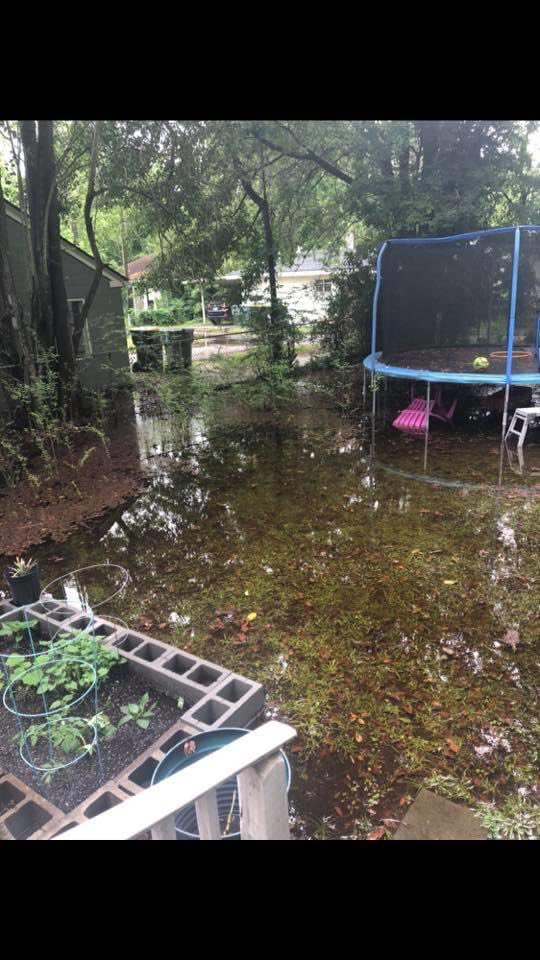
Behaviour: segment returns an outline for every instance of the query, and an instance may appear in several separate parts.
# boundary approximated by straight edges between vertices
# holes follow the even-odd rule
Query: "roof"
[[[95,259],[85,251],[63,237],[61,237],[61,246],[63,251],[84,263],[91,268],[95,270]],[[111,281],[111,285],[117,286],[127,284],[128,278],[108,265],[104,266],[103,274]],[[7,215],[18,222],[24,225],[24,220],[20,209],[9,201],[4,200]]]
[[[279,264],[277,270],[278,277],[295,275],[302,276],[316,276],[331,275],[333,271],[324,261],[325,253],[316,253],[312,254],[298,256],[291,265]],[[240,271],[234,271],[224,275],[221,279],[233,280],[234,279],[241,279],[241,275]]]
[[[132,261],[128,262],[127,267],[127,274],[130,281],[134,280],[146,272],[155,258],[155,254],[150,254],[148,255],[144,255]]]

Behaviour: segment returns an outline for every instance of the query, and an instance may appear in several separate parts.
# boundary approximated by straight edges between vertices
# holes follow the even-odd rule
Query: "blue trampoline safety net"
[[[379,253],[377,286],[373,311],[373,352],[364,362],[367,367],[389,375],[450,382],[511,382],[540,383],[537,320],[540,314],[540,226],[525,226],[518,228],[504,228],[451,237],[423,239],[399,239],[388,241]]]

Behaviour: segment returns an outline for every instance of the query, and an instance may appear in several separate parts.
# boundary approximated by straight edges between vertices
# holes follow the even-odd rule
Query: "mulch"
[[[38,484],[26,478],[13,488],[0,490],[0,557],[9,560],[28,551],[31,547],[50,539],[57,542],[65,541],[73,531],[86,521],[97,517],[144,490],[145,478],[140,462],[136,437],[132,427],[128,423],[118,433],[111,437],[107,450],[98,438],[90,436],[75,449],[60,453],[53,476],[45,477],[39,460],[32,464],[31,470],[39,480]],[[82,466],[79,466],[84,450],[94,448]]]
[[[133,721],[123,725],[111,740],[101,738],[99,742],[103,771],[101,777],[96,755],[83,757],[65,770],[56,772],[48,784],[22,760],[19,754],[18,737],[19,730],[16,718],[1,706],[0,745],[0,768],[15,775],[47,800],[66,812],[73,809],[102,785],[117,775],[181,718],[181,712],[175,700],[155,690],[129,673],[126,665],[115,667],[99,691],[98,710],[104,713],[116,727],[122,716],[121,706],[130,703],[138,703],[145,693],[149,692],[149,703],[155,708],[147,730],[140,729]],[[95,710],[94,697],[92,692],[84,702],[73,710],[73,715],[91,717]],[[33,762],[40,766],[48,760],[45,740],[40,748],[31,749]],[[25,724],[41,722],[25,720]],[[66,760],[72,759],[74,755],[67,755]]]

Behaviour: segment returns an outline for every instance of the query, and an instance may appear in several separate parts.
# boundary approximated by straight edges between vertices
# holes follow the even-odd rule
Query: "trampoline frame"
[[[516,227],[504,227],[436,238],[397,238],[386,241],[382,244],[377,258],[375,291],[372,308],[372,323],[371,352],[363,361],[364,366],[372,372],[372,379],[378,374],[384,376],[445,383],[482,384],[491,383],[503,386],[510,384],[523,385],[540,384],[540,313],[536,318],[536,338],[535,351],[539,369],[537,373],[512,373],[513,350],[506,350],[506,370],[504,374],[452,372],[402,367],[381,362],[382,351],[376,351],[377,325],[377,311],[382,281],[382,262],[384,253],[388,245],[418,245],[441,244],[499,233],[514,233],[514,245],[512,267],[510,301],[508,323],[507,344],[513,344],[515,327],[521,230],[540,232],[540,225],[524,225]]]
[[[512,373],[512,367],[518,282],[521,230],[540,232],[540,225],[523,225],[515,227],[502,227],[437,238],[395,238],[384,242],[379,251],[376,264],[376,282],[372,308],[372,322],[371,353],[362,361],[365,369],[371,371],[372,409],[373,429],[376,412],[376,376],[401,378],[426,381],[426,402],[429,406],[430,388],[432,382],[452,384],[500,384],[505,390],[502,433],[506,433],[510,389],[511,385],[531,386],[540,383],[540,313],[536,317],[536,341],[535,352],[538,369],[536,373]],[[457,240],[465,240],[500,233],[514,233],[514,241],[507,336],[506,369],[504,374],[474,373],[460,373],[408,368],[385,364],[381,361],[382,351],[376,351],[377,327],[377,311],[382,281],[382,263],[384,252],[389,244],[414,245],[440,244],[451,243]],[[429,429],[429,416],[426,425],[426,443],[425,460],[427,456],[427,440]]]

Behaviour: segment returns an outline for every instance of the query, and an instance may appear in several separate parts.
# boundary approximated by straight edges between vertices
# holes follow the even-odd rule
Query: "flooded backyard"
[[[393,832],[421,786],[472,805],[521,795],[535,800],[540,784],[537,697],[540,656],[538,649],[540,550],[540,445],[533,440],[525,449],[527,464],[521,472],[505,455],[501,485],[499,431],[493,426],[465,425],[454,434],[443,426],[433,431],[424,470],[424,442],[404,438],[381,415],[373,438],[367,412],[342,419],[315,380],[299,382],[296,399],[278,414],[258,413],[224,396],[212,415],[193,418],[188,429],[138,408],[134,438],[150,477],[143,494],[82,527],[64,543],[51,543],[31,551],[42,567],[42,584],[73,568],[109,561],[128,567],[132,579],[128,592],[102,612],[119,616],[135,627],[264,683],[268,697],[266,715],[290,721],[300,734],[289,752],[293,770],[291,799],[295,836],[309,838],[366,837],[375,830]],[[379,409],[392,409],[392,396],[383,395]],[[249,630],[239,629],[250,613]]]

